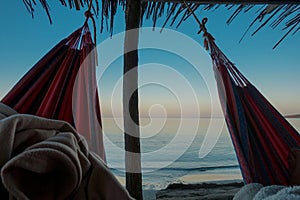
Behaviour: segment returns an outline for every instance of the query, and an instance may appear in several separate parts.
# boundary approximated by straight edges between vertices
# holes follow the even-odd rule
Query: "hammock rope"
[[[96,43],[97,39],[96,41],[97,37],[96,24],[94,17],[94,16],[91,12],[91,11],[93,0],[90,0],[89,6],[87,12],[86,10],[84,14],[86,18],[85,23],[87,23],[89,18],[90,19],[92,20],[92,21],[94,33],[94,43],[96,46],[97,42]]]
[[[182,1],[195,18],[200,28],[199,33],[203,31],[204,43],[205,48],[209,51],[212,61],[215,78],[217,82],[219,97],[227,125],[241,170],[245,184],[256,182],[265,185],[291,185],[291,171],[288,160],[291,152],[296,148],[300,148],[300,135],[294,128],[271,104],[255,87],[237,68],[220,49],[216,44],[213,36],[206,29],[207,18],[204,18],[201,22],[189,7],[185,1]]]
[[[213,37],[208,32],[204,32],[203,36],[211,56],[218,88],[219,95],[225,118],[238,159],[243,177],[245,183],[257,182],[266,185],[272,185],[276,184],[285,185],[290,185],[291,174],[288,161],[288,157],[292,149],[300,147],[300,135],[289,123],[236,67],[217,46]]]

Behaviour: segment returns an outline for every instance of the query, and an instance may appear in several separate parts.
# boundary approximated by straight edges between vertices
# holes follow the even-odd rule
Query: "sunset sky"
[[[141,31],[141,35],[140,68],[140,109],[141,117],[151,115],[157,117],[166,115],[170,117],[178,117],[183,113],[191,117],[199,117],[199,108],[201,118],[211,115],[211,106],[218,103],[209,56],[205,50],[195,44],[202,45],[203,40],[201,35],[197,35],[198,27],[193,18],[189,18],[179,29],[166,26],[180,33],[163,31],[160,42],[159,27],[154,30],[156,35],[152,38],[146,35],[151,31]],[[278,110],[284,114],[300,113],[300,95],[299,91],[300,81],[299,51],[300,37],[300,31],[292,36],[288,36],[274,51],[272,48],[285,32],[280,30],[273,30],[268,27],[260,31],[252,38],[249,33],[240,44],[239,41],[242,35],[256,15],[254,11],[243,14],[230,25],[226,25],[226,21],[233,11],[221,9],[212,12],[202,11],[200,18],[207,16],[209,20],[207,26],[208,30],[216,38],[216,42],[225,53],[237,66],[246,77],[264,94]],[[51,1],[51,15],[54,22],[51,26],[44,11],[38,4],[33,20],[21,1],[7,1],[5,6],[0,8],[1,32],[0,41],[1,45],[0,62],[0,99],[4,96],[12,87],[35,63],[57,43],[82,25],[85,19],[83,13],[60,6],[59,1]],[[112,107],[117,117],[121,114],[121,79],[123,71],[122,56],[116,54],[116,58],[107,66],[103,66],[103,61],[111,55],[123,50],[122,35],[110,37],[106,31],[101,35],[98,30],[99,60],[98,75],[101,105],[103,116],[112,116]],[[119,10],[115,20],[114,34],[121,33],[124,29],[124,11]],[[161,46],[155,49],[147,48],[146,42],[152,43],[159,42]],[[142,27],[148,27],[152,25],[151,20],[146,20]],[[169,45],[173,48],[174,52],[169,52],[170,49],[160,49]],[[158,20],[157,27],[163,25],[163,20]],[[213,116],[221,116],[219,111],[214,111]],[[100,25],[100,19],[96,19],[98,29]],[[188,56],[196,62],[191,63]],[[183,38],[178,40],[176,34]],[[103,46],[107,47],[104,53]]]

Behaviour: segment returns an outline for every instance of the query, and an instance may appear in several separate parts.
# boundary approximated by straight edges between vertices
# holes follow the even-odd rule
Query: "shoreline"
[[[239,173],[234,173],[235,171],[231,172],[226,173],[228,174],[217,172],[219,173],[210,173],[192,174],[188,174],[184,176],[183,176],[178,179],[180,183],[193,184],[212,183],[223,183],[236,182],[241,182],[242,180],[242,175]]]
[[[144,200],[178,200],[187,199],[191,200],[202,199],[212,200],[221,199],[219,200],[228,199],[232,199],[233,197],[240,189],[244,184],[240,173],[235,173],[231,171],[231,173],[227,171],[227,173],[214,173],[192,174],[188,174],[178,178],[177,180],[169,184],[164,188],[151,188],[143,187],[143,194]],[[125,181],[124,177],[115,176],[120,182],[124,187]]]
[[[179,183],[173,183],[169,185],[166,189],[160,190],[156,192],[156,199],[159,200],[182,200],[180,199],[199,200],[203,199],[210,200],[221,200],[232,199],[236,193],[240,190],[240,188],[244,186],[244,183],[240,180],[225,180],[223,181],[211,181],[200,183],[193,184]]]
[[[166,188],[158,190],[144,190],[144,200],[180,200],[184,199],[193,200],[203,199],[210,200],[221,200],[232,199],[235,194],[244,186],[242,179],[241,174],[231,173],[226,174],[214,173],[207,173],[203,174],[191,174],[180,177],[177,181],[169,184]]]

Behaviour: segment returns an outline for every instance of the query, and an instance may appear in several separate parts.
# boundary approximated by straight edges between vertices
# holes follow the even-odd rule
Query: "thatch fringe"
[[[248,5],[226,5],[212,4],[206,5],[194,3],[188,3],[189,7],[194,11],[202,10],[211,11],[224,7],[230,11],[234,10],[227,22],[229,24],[238,17],[241,13],[245,13],[253,9],[257,9],[257,14],[254,19],[245,32],[241,39],[241,41],[254,25],[258,26],[251,35],[255,35],[260,30],[267,25],[269,25],[274,29],[279,28],[279,25],[283,24],[282,31],[286,31],[284,35],[274,47],[276,47],[287,35],[291,34],[293,35],[300,30],[300,4],[282,4],[278,5],[274,4],[266,5],[268,4],[255,6],[254,4]],[[168,24],[173,27],[175,23],[177,29],[185,20],[191,16],[189,10],[176,1],[176,2],[142,1],[141,22],[142,23],[144,19],[152,20],[153,23],[153,27],[156,27],[158,18],[165,16],[164,22],[162,26],[163,28]],[[114,19],[118,6],[122,6],[124,11],[126,4],[126,0],[101,0],[101,33],[104,29],[104,23],[106,26],[106,30],[113,34]],[[91,0],[60,0],[62,5],[79,10],[88,4]],[[34,7],[36,4],[35,0],[23,0],[26,7],[33,17]],[[47,0],[39,0],[46,12],[51,24],[50,9]],[[99,0],[93,0],[93,10],[95,15],[98,16],[99,10]]]
[[[211,4],[207,5],[202,5],[195,3],[188,3],[189,6],[194,12],[199,9],[211,11],[224,7],[233,12],[229,18],[226,23],[229,24],[237,18],[241,13],[245,13],[251,10],[256,9],[257,14],[254,19],[245,32],[240,41],[244,38],[248,31],[255,25],[258,25],[254,30],[251,36],[255,35],[257,32],[268,25],[273,29],[280,28],[280,25],[284,25],[281,28],[282,31],[286,31],[282,38],[275,44],[273,48],[275,48],[285,39],[287,35],[291,34],[293,35],[300,30],[300,4],[286,4],[278,5],[274,4],[256,5],[243,5],[245,4],[237,5],[215,5]],[[141,18],[152,19],[154,27],[156,25],[156,21],[158,17],[162,16],[162,12],[166,14],[166,18],[164,23],[162,27],[164,28],[169,21],[171,27],[177,22],[176,28],[178,28],[185,20],[191,16],[190,11],[180,4],[176,3],[164,3],[162,6],[162,3],[154,2],[146,2],[144,6],[144,13],[148,13]],[[164,8],[164,4],[168,5],[168,8],[165,12]],[[160,9],[162,9],[158,11],[152,7],[154,7]]]
[[[252,36],[254,35],[265,26],[270,25],[274,29],[279,28],[282,24],[281,30],[286,32],[281,39],[277,42],[273,48],[275,48],[285,39],[287,35],[291,34],[293,35],[300,30],[300,4],[290,4],[276,5],[272,4],[268,5],[222,5],[202,5],[194,3],[190,3],[189,6],[194,12],[199,9],[212,11],[224,7],[233,12],[229,18],[226,23],[229,24],[237,18],[241,13],[245,13],[251,10],[256,9],[257,14],[254,19],[245,32],[240,41],[244,38],[248,31],[256,24],[257,26],[251,35]],[[185,20],[191,16],[191,13],[184,7],[180,4],[176,3],[164,3],[168,4],[168,8],[166,12],[163,12],[167,15],[164,23],[162,27],[164,28],[169,21],[171,27],[177,22],[176,28],[178,28]],[[156,25],[156,21],[158,17],[162,16],[161,13],[158,15],[156,10],[151,7],[165,8],[160,4],[158,7],[157,2],[147,2],[144,9],[145,9],[144,13],[147,12],[146,19],[152,19],[154,27]]]
[[[68,0],[68,2],[65,1],[67,0],[59,0],[63,6],[69,6],[70,9],[75,8],[76,10],[80,10],[80,8],[85,6],[85,4],[88,5],[90,1],[88,0]],[[34,8],[36,5],[36,0],[23,0],[23,2],[26,8],[30,14],[34,17]],[[52,21],[50,13],[50,8],[47,0],[39,0],[40,3],[46,12],[47,15],[50,22],[51,24],[52,22]],[[95,6],[93,6],[94,13],[97,15],[99,10],[99,7],[98,0],[95,0]]]

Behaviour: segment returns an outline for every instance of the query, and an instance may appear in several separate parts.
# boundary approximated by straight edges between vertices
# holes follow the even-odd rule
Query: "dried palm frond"
[[[68,0],[68,2],[67,2],[64,0],[59,0],[63,6],[68,6],[71,8],[69,9],[75,8],[79,11],[81,7],[84,7],[84,4],[88,4],[89,2],[89,0]],[[36,0],[23,0],[23,2],[25,6],[32,16],[33,18],[35,9],[34,8],[36,5]],[[49,19],[50,23],[52,23],[52,20],[50,14],[50,8],[47,0],[39,0],[39,1],[43,8],[46,12]],[[98,0],[95,0],[96,7],[93,7],[95,14],[98,14],[99,8]]]
[[[257,24],[257,26],[251,35],[255,35],[259,30],[268,25],[275,29],[281,27],[281,30],[286,32],[281,39],[277,42],[273,48],[275,48],[284,40],[286,36],[290,34],[294,35],[298,31],[300,30],[300,2],[297,4],[266,4],[256,5],[252,4],[226,5],[221,6],[220,4],[207,4],[209,5],[198,4],[194,2],[187,5],[194,11],[201,9],[207,11],[212,11],[216,9],[225,8],[230,11],[233,10],[232,14],[229,18],[226,23],[229,24],[234,20],[240,15],[256,8],[256,15],[254,15],[254,19],[245,32],[241,39],[242,40],[248,31]],[[155,26],[158,17],[162,16],[161,12],[164,12],[166,17],[165,22],[162,27],[164,27],[169,21],[171,26],[178,20],[177,27],[189,17],[192,15],[189,10],[176,1],[175,3],[166,2],[163,3],[168,5],[166,10],[163,9],[167,6],[159,4],[159,13],[151,7],[158,7],[158,2],[145,2],[144,4],[143,13],[147,13],[145,16],[146,19],[153,19],[153,25]],[[142,19],[144,17],[142,14]]]
[[[192,2],[187,5],[195,12],[201,9],[207,11],[224,8],[230,11],[233,10],[232,14],[227,21],[228,25],[241,14],[253,9],[257,9],[257,15],[254,15],[254,19],[242,37],[242,40],[246,34],[254,25],[258,25],[258,26],[251,35],[255,35],[260,30],[267,25],[269,25],[274,29],[283,24],[282,31],[287,31],[274,47],[276,47],[287,35],[295,33],[300,30],[300,2],[297,4],[266,4],[258,5],[250,4],[252,5],[240,4],[231,5],[211,4],[200,4],[195,1]],[[169,22],[172,27],[176,22],[176,27],[179,27],[185,20],[191,16],[190,11],[177,0],[159,1],[152,1],[142,0],[141,21],[142,24],[143,19],[151,19],[153,23],[153,27],[157,25],[157,20],[161,17],[165,17],[163,27],[165,27]],[[103,29],[105,23],[108,30],[112,35],[113,32],[114,20],[118,7],[122,6],[124,11],[126,4],[126,0],[101,0],[101,33]],[[90,0],[60,0],[61,4],[78,10],[89,4]],[[23,0],[24,3],[27,9],[31,14],[33,16],[36,0]],[[48,16],[50,23],[52,23],[49,6],[47,0],[39,0],[42,6],[45,10]],[[93,11],[96,16],[98,16],[99,10],[99,0],[93,0]]]

